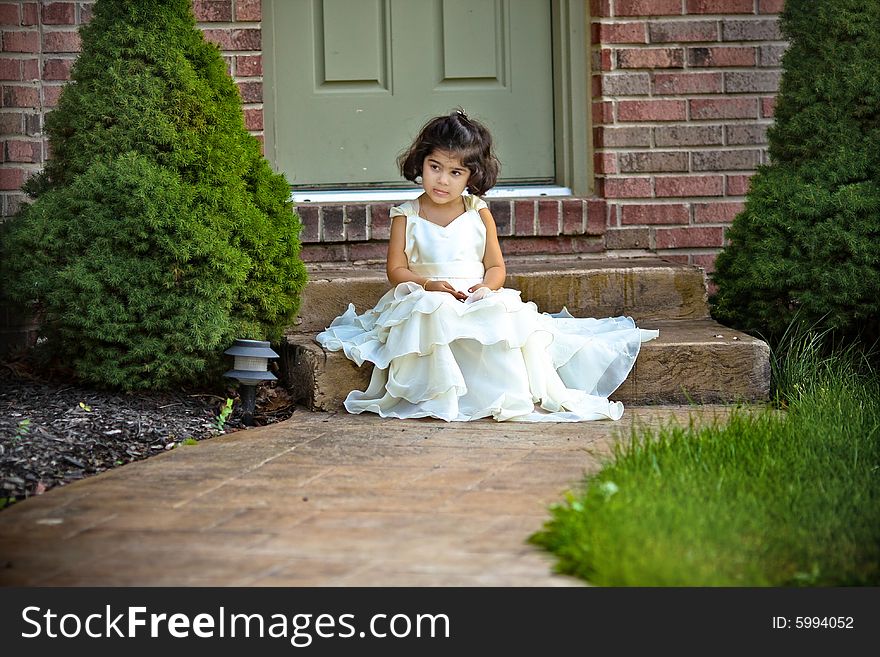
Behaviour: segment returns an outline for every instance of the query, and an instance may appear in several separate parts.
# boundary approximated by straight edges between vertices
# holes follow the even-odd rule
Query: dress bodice
[[[391,216],[405,216],[407,221],[406,229],[405,252],[410,270],[418,274],[432,278],[448,280],[457,289],[463,290],[482,281],[484,273],[483,261],[486,241],[486,229],[478,210],[487,206],[483,200],[475,196],[463,196],[465,211],[446,226],[441,226],[419,216],[418,199],[406,202],[391,209]]]

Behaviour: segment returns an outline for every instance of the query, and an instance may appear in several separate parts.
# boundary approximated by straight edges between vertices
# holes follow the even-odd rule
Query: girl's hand
[[[467,298],[466,294],[457,290],[450,284],[446,281],[440,280],[429,280],[423,288],[427,291],[445,292],[454,296],[458,301],[463,301]]]
[[[488,286],[482,283],[473,286],[468,290],[471,294],[467,297],[466,301],[470,303],[480,300],[492,293],[494,291]]]

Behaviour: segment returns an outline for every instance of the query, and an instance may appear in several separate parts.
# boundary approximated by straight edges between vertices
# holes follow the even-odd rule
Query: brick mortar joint
[[[691,75],[716,73],[720,74],[743,73],[768,73],[782,72],[782,66],[762,66],[758,63],[740,66],[693,66],[689,64],[684,64],[680,67],[644,67],[622,68],[615,66],[608,70],[593,69],[592,77],[607,78],[612,76],[657,74],[664,75]],[[642,95],[635,98],[657,98],[658,96],[648,96]],[[660,94],[660,99],[664,96],[678,97],[678,95],[668,94]],[[620,98],[616,94],[610,98]],[[712,95],[711,93],[699,95]],[[724,92],[714,92],[719,94]]]
[[[727,20],[770,20],[779,19],[780,13],[736,13],[726,14],[722,13],[704,14],[688,13],[690,14],[666,14],[658,15],[650,14],[631,16],[590,16],[590,23],[640,22],[685,22],[689,21],[704,22]]]
[[[753,144],[715,144],[711,143],[701,144],[694,144],[686,146],[640,146],[628,148],[622,147],[609,147],[597,148],[595,152],[602,152],[612,154],[650,154],[661,155],[666,153],[721,152],[752,151],[764,150],[759,147],[767,142],[758,142]]]
[[[213,22],[197,21],[196,26],[200,29],[218,29],[227,30],[234,29],[256,29],[261,31],[262,25],[262,21],[255,21],[251,20],[237,21],[233,19],[233,21]]]
[[[366,240],[369,241],[373,239],[372,212],[373,206],[369,204],[365,208],[365,230]]]
[[[39,107],[35,109],[40,116],[40,127],[41,129],[39,134],[42,145],[41,152],[41,158],[45,158],[48,148],[47,139],[43,130],[43,121],[46,113],[46,109],[43,74],[45,63],[45,58],[43,50],[44,35],[46,33],[42,18],[41,4],[37,10],[37,24],[39,32],[38,57],[37,55],[39,79],[34,82],[38,84],[39,90],[38,95],[39,103]]]

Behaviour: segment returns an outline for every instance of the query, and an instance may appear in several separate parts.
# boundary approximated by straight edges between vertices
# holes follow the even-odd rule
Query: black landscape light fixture
[[[263,382],[276,380],[276,376],[267,370],[268,360],[272,358],[276,358],[280,356],[270,348],[270,342],[244,339],[236,339],[231,347],[223,353],[234,357],[234,368],[224,373],[225,377],[237,379],[242,386],[240,393],[244,425],[252,425],[255,406],[255,400],[256,386]]]

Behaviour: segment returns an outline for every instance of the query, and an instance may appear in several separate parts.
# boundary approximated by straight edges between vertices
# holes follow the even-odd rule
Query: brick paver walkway
[[[621,422],[534,425],[491,422],[452,423],[430,420],[383,420],[377,417],[300,411],[283,423],[238,432],[177,449],[46,493],[0,512],[0,585],[91,586],[575,586],[581,583],[552,573],[552,558],[524,541],[548,518],[546,507],[580,482],[584,473],[596,471],[616,440],[628,436],[633,423],[653,426],[672,420],[686,423],[691,412],[705,422],[729,414],[729,406],[628,408]]]

